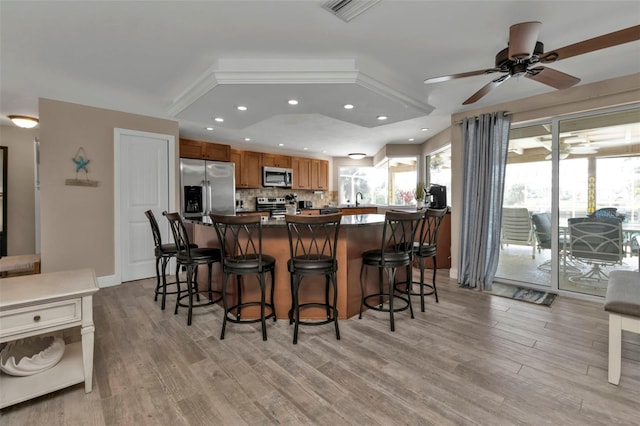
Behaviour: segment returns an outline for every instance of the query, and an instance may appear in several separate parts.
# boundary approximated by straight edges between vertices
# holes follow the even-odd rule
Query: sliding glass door
[[[566,270],[559,270],[559,289],[579,293],[602,296],[606,293],[608,274],[614,269],[636,269],[638,264],[637,250],[632,236],[640,233],[640,110],[632,109],[562,120],[558,121],[560,149],[559,174],[559,217],[557,228],[559,233],[566,236],[566,243],[562,248],[562,259],[568,266]]]
[[[550,122],[511,129],[505,180],[503,207],[503,221],[499,263],[496,279],[504,281],[551,287],[551,246],[552,166],[551,158],[552,146],[552,136]]]
[[[566,117],[511,129],[504,190],[502,237],[496,281],[601,296],[606,292],[607,277],[610,271],[616,269],[636,269],[638,264],[638,250],[633,237],[640,234],[640,109],[636,106]]]

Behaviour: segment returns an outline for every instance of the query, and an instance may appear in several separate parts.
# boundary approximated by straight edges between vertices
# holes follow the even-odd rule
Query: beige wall
[[[8,255],[30,254],[35,253],[35,217],[34,172],[34,139],[39,136],[40,128],[30,129],[24,129],[12,126],[0,126],[0,145],[8,147],[8,161],[7,192],[8,196],[7,227],[7,241]]]
[[[114,238],[114,128],[120,128],[171,135],[178,141],[178,123],[174,121],[85,106],[41,98],[39,103],[41,152],[41,250],[43,272],[89,267],[94,268],[98,277],[110,276],[115,273]],[[81,146],[89,160],[89,179],[99,181],[99,187],[66,186],[64,180],[76,178],[75,166],[72,160]],[[77,177],[84,178],[84,172]],[[176,159],[178,154],[176,142]]]
[[[579,86],[560,91],[554,91],[546,94],[453,115],[451,123],[452,163],[452,244],[451,248],[452,262],[451,277],[457,277],[458,254],[460,230],[460,210],[455,207],[461,205],[462,176],[460,172],[462,168],[461,128],[459,124],[464,117],[475,116],[484,113],[496,111],[506,111],[513,114],[512,125],[529,121],[537,120],[639,102],[640,98],[640,74],[635,74],[630,76]]]

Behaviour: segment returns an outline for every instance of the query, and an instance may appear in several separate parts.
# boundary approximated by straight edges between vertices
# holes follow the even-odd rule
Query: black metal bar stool
[[[212,270],[213,264],[221,262],[221,250],[217,248],[194,248],[190,242],[189,237],[182,219],[178,213],[170,213],[164,212],[171,226],[177,250],[176,257],[177,265],[176,276],[176,280],[179,284],[179,271],[181,266],[186,266],[186,278],[187,284],[186,295],[182,290],[176,299],[175,314],[177,314],[179,307],[188,307],[188,315],[187,324],[191,326],[192,320],[192,311],[194,307],[199,307],[211,305],[217,303],[222,300],[221,292],[212,290]],[[200,302],[200,291],[198,290],[197,275],[197,266],[205,264],[208,266],[208,289],[206,293],[208,297],[208,301]],[[194,294],[199,303],[194,305]],[[186,303],[182,300],[188,299]]]
[[[424,217],[424,211],[413,212],[387,211],[385,215],[385,223],[382,236],[380,249],[366,250],[362,255],[362,263],[360,276],[361,294],[361,302],[359,318],[362,318],[362,311],[364,306],[377,311],[390,312],[390,330],[395,331],[394,318],[394,313],[409,309],[411,314],[411,318],[414,318],[410,297],[411,293],[403,292],[399,295],[394,294],[397,290],[395,284],[396,269],[400,267],[406,267],[407,280],[411,280],[411,274],[413,254],[413,243],[416,231]],[[366,266],[378,268],[379,293],[365,295],[364,279]],[[388,292],[384,288],[383,270],[387,270],[388,282]],[[396,307],[394,298],[403,302],[402,306]],[[368,302],[372,299],[377,299],[378,303]]]
[[[180,293],[179,281],[174,281],[167,284],[166,277],[166,272],[167,266],[171,258],[175,258],[177,251],[175,243],[163,244],[159,226],[152,211],[148,210],[144,212],[150,223],[155,247],[154,251],[156,260],[155,264],[156,270],[156,284],[154,301],[157,301],[158,295],[162,294],[161,301],[161,309],[164,310],[166,302],[166,295],[176,294]],[[171,291],[167,291],[167,285],[177,285],[176,289]]]
[[[276,314],[274,300],[274,285],[275,257],[262,253],[262,224],[260,215],[230,216],[210,214],[222,247],[222,267],[223,271],[222,288],[222,297],[224,309],[224,316],[220,339],[224,339],[227,320],[236,323],[250,323],[261,322],[263,340],[267,341],[266,319],[273,318],[276,322]],[[260,301],[243,301],[242,293],[243,285],[243,277],[247,275],[253,275],[257,277],[260,288]],[[236,301],[231,307],[228,299],[227,284],[230,275],[236,275]],[[249,306],[260,306],[260,318],[242,318],[242,309]],[[266,301],[266,281],[265,276],[269,272],[271,276],[271,287],[269,301]],[[265,314],[267,307],[271,312]]]
[[[420,228],[419,232],[416,232],[416,239],[413,244],[413,253],[414,259],[418,259],[420,272],[420,282],[413,281],[410,275],[405,283],[396,283],[396,288],[404,285],[404,292],[411,292],[411,296],[420,296],[421,311],[425,313],[425,308],[424,297],[433,294],[435,298],[436,303],[438,303],[438,297],[436,283],[436,278],[437,264],[436,260],[437,240],[440,225],[449,208],[437,209],[427,208],[424,212],[424,219]],[[425,273],[425,259],[432,258],[433,266],[432,284],[425,283],[424,277]],[[412,288],[414,284],[419,285],[419,292],[413,292]],[[429,289],[425,294],[425,287]]]
[[[337,278],[336,274],[338,267],[336,256],[337,242],[341,218],[341,214],[330,214],[326,215],[285,215],[287,226],[290,250],[290,258],[288,262],[288,269],[291,278],[292,306],[289,312],[290,324],[294,323],[293,344],[297,344],[299,324],[317,326],[333,322],[335,326],[336,338],[340,339],[337,304]],[[324,301],[311,301],[299,302],[299,290],[304,276],[325,276]],[[300,310],[312,307],[318,307],[324,309],[327,318],[319,320],[300,320]],[[329,299],[332,292],[333,297]]]

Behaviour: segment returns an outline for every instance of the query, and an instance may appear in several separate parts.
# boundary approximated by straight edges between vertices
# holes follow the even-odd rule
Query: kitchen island
[[[337,249],[338,270],[337,274],[338,288],[338,310],[340,320],[359,314],[361,295],[360,282],[361,256],[364,251],[380,247],[385,216],[381,214],[365,214],[361,215],[342,216]],[[287,319],[291,304],[290,275],[287,269],[287,262],[290,256],[287,230],[285,220],[269,220],[263,221],[263,252],[276,258],[275,281],[275,302],[277,318]],[[202,247],[220,247],[214,227],[209,216],[201,219],[186,219],[193,224],[193,242]],[[322,300],[324,293],[323,277],[305,277],[300,290],[300,303],[305,303],[311,300]],[[367,294],[378,292],[377,272],[368,267],[365,283]],[[260,299],[257,283],[244,279],[250,283],[243,291],[243,300]],[[318,309],[309,309],[300,313],[306,319],[322,318],[325,312]],[[221,274],[219,265],[214,265],[213,287],[221,289]],[[398,280],[404,280],[404,270],[398,270]],[[235,285],[227,285],[229,294],[235,291]],[[201,280],[207,276],[204,269],[199,275]],[[242,315],[256,315],[248,310]],[[319,285],[313,285],[313,280],[318,280]]]

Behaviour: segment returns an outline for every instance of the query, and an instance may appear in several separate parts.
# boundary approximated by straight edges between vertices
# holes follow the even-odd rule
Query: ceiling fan
[[[581,79],[553,69],[535,65],[552,63],[556,61],[633,41],[640,40],[640,25],[613,32],[550,51],[545,53],[543,43],[537,40],[540,28],[541,22],[534,21],[515,24],[510,27],[508,47],[500,51],[495,58],[495,67],[487,69],[425,79],[425,84],[442,82],[460,78],[499,72],[505,74],[493,80],[463,102],[463,105],[474,103],[512,77],[523,76],[558,89],[565,89],[578,83]]]

